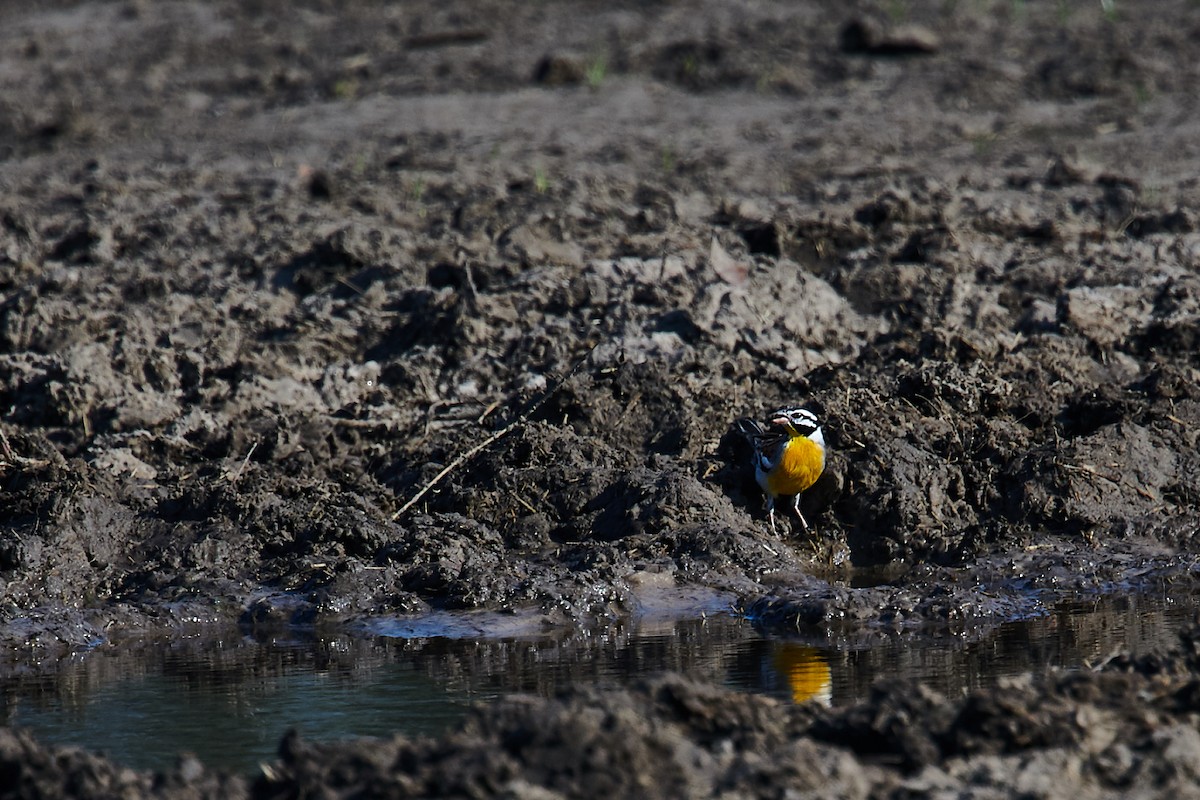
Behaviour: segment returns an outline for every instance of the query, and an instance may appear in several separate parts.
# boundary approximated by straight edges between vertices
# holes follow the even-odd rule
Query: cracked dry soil
[[[178,631],[236,618],[247,627],[350,624],[375,615],[442,609],[515,609],[564,624],[629,612],[642,588],[701,585],[733,593],[766,631],[960,630],[1034,612],[1064,595],[1193,580],[1200,501],[1197,438],[1200,434],[1200,107],[1200,21],[1186,3],[1088,4],[657,3],[145,3],[136,0],[9,6],[0,15],[0,637],[8,649],[80,647],[145,630]],[[856,708],[814,712],[664,676],[632,692],[504,701],[440,740],[318,747],[287,739],[277,769],[251,785],[186,762],[176,775],[148,777],[80,752],[56,755],[19,732],[2,734],[0,768],[21,795],[296,796],[305,792],[546,796],[599,794],[892,796],[957,791],[1100,797],[1196,785],[1195,633],[1181,632],[1179,651],[1082,675],[1048,675],[955,699],[890,686]],[[814,530],[770,536],[734,419],[797,401],[820,413],[832,453],[826,475],[804,500]],[[862,569],[884,570],[885,580],[853,581]]]

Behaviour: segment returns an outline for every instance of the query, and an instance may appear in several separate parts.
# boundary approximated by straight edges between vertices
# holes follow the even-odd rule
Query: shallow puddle
[[[959,694],[1008,676],[1043,667],[1087,668],[1126,648],[1138,652],[1167,647],[1194,617],[1200,598],[1159,593],[1064,604],[1046,616],[1000,625],[973,638],[920,639],[893,637],[854,641],[770,640],[758,635],[749,621],[726,614],[673,622],[652,614],[602,631],[515,632],[507,638],[474,638],[472,634],[485,620],[456,617],[393,621],[380,629],[393,635],[262,641],[241,637],[102,647],[52,664],[22,663],[7,667],[0,678],[0,723],[32,729],[43,741],[84,746],[138,768],[169,769],[180,751],[190,751],[212,766],[248,773],[272,758],[282,733],[295,726],[308,738],[324,740],[364,735],[435,734],[458,722],[472,703],[516,691],[549,694],[572,685],[618,686],[667,669],[737,688],[801,701],[847,704],[865,696],[875,680],[913,680],[945,693]]]

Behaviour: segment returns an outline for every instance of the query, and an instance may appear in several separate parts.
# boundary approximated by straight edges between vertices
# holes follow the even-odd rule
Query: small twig
[[[13,455],[10,460],[0,460],[0,469],[15,466],[25,469],[39,469],[48,466],[51,462],[46,459],[36,459]]]
[[[1124,484],[1131,487],[1140,495],[1153,502],[1158,502],[1159,498],[1149,491],[1135,485],[1129,484]]]
[[[470,263],[466,262],[464,265],[465,276],[471,302],[477,304],[479,300],[478,290],[475,283],[472,269]]]
[[[501,400],[497,400],[490,403],[476,421],[477,424],[481,423],[494,411],[501,405]]]
[[[1104,474],[1091,465],[1076,465],[1063,462],[1058,462],[1058,466],[1068,470],[1082,472],[1106,480],[1115,485],[1127,487],[1132,489],[1140,495],[1154,502],[1159,502],[1159,498],[1152,493],[1145,489],[1121,478]]]
[[[47,466],[51,463],[49,459],[31,458],[19,455],[13,452],[11,445],[4,430],[0,427],[0,448],[3,452],[3,458],[0,462],[0,469],[14,466],[25,469],[39,469]]]
[[[358,295],[364,294],[364,290],[345,277],[340,276],[336,278],[336,282],[346,287]]]
[[[536,508],[523,498],[518,495],[512,494],[513,498],[521,505],[523,506],[533,514],[537,514],[538,512]]]
[[[435,399],[430,404],[428,410],[427,408],[424,432],[424,437],[428,437],[433,420],[433,415],[436,409],[443,405],[450,405],[448,401]]]
[[[252,444],[242,462],[235,473],[230,479],[230,484],[235,484],[239,479],[247,466],[252,455],[258,445],[257,441]]]
[[[1091,465],[1085,464],[1078,465],[1064,462],[1057,462],[1058,466],[1066,470],[1082,472],[1097,477],[1104,479],[1116,485],[1120,485],[1124,482],[1119,478],[1115,478],[1101,472]]]
[[[560,390],[590,356],[598,345],[594,345],[574,363],[566,374],[514,420],[458,456],[429,481],[411,498],[400,507],[391,517],[394,522],[448,475],[468,462],[485,449],[520,426],[527,423],[532,415]]]
[[[394,419],[356,419],[341,417],[326,413],[325,417],[331,424],[348,428],[369,429],[394,427],[397,423]]]

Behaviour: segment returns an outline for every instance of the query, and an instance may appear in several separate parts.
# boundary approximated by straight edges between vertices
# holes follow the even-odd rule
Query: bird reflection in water
[[[830,667],[825,657],[815,648],[793,643],[782,642],[776,643],[772,655],[771,664],[777,679],[786,682],[795,703],[815,702],[827,707],[831,705],[832,699]]]

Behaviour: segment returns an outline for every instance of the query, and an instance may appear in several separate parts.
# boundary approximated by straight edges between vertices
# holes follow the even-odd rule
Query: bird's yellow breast
[[[767,491],[773,495],[792,495],[805,491],[815,483],[822,473],[825,461],[824,450],[819,444],[803,436],[797,436],[790,439],[784,447],[778,467],[767,476]]]

